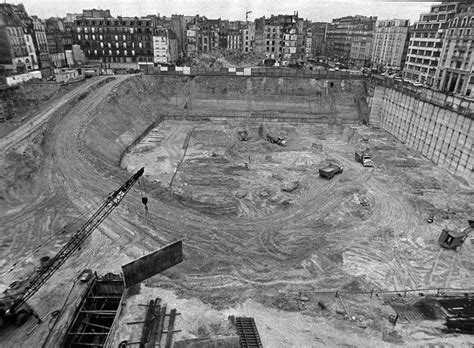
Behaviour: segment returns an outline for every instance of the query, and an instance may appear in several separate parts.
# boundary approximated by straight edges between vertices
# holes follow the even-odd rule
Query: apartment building
[[[372,41],[371,61],[375,66],[394,67],[402,69],[404,65],[409,42],[409,33],[410,25],[409,20],[401,19],[393,19],[389,20],[377,20]]]
[[[251,52],[254,50],[255,38],[255,23],[253,22],[248,22],[243,26],[242,31],[242,51],[245,53]]]
[[[158,27],[154,29],[153,40],[153,63],[174,63],[178,58],[178,41],[176,36],[173,31],[163,27]]]
[[[239,52],[242,50],[242,34],[240,30],[232,29],[228,29],[225,35],[226,41],[226,47],[224,47],[228,50]]]
[[[187,22],[186,39],[186,54],[190,57],[194,57],[199,53],[200,45],[200,28],[197,24],[193,22],[189,22],[188,24]]]
[[[404,68],[403,72],[404,78],[419,82],[429,86],[440,87],[440,77],[437,73],[438,66],[446,31],[447,31],[449,24],[460,11],[467,8],[470,2],[459,2],[443,1],[441,4],[433,5],[429,13],[421,14],[420,19],[413,27]]]
[[[48,45],[48,49],[51,61],[53,67],[60,68],[68,66],[65,54],[66,50],[72,50],[73,40],[73,28],[72,23],[66,24],[64,20],[60,18],[48,18],[45,23],[47,41]]]
[[[372,38],[377,17],[368,17],[358,15],[354,16],[348,16],[334,19],[329,25],[327,29],[326,46],[327,54],[332,57],[341,60],[351,61],[358,65],[365,63],[370,57]]]
[[[97,18],[83,16],[75,21],[75,33],[74,31],[75,42],[79,43],[87,58],[100,61],[107,64],[112,68],[132,68],[136,67],[138,63],[153,63],[154,59],[153,42],[153,37],[155,33],[156,23],[156,16],[136,17],[119,17],[115,18],[109,17]]]
[[[256,52],[265,54],[268,58],[277,60],[279,64],[285,66],[305,59],[305,37],[304,32],[303,19],[299,18],[297,12],[293,15],[273,15],[269,18],[262,17],[255,20],[255,34],[254,49]]]
[[[200,39],[199,52],[207,52],[217,50],[219,47],[219,37],[221,22],[220,24],[220,19],[212,20],[214,19],[208,19],[205,17],[199,17],[198,24],[200,28]]]
[[[40,68],[45,69],[51,68],[51,59],[49,54],[47,36],[46,32],[46,28],[44,22],[36,16],[32,16],[32,21],[34,37],[33,37],[35,44],[36,54]]]
[[[474,72],[473,68],[474,60],[474,7],[470,7],[460,11],[449,24],[446,32],[435,80],[439,81],[439,88],[443,91],[454,93],[463,96],[472,97],[474,85]]]
[[[32,62],[34,58],[29,55],[29,44],[25,38],[26,30],[22,20],[18,14],[14,5],[6,4],[0,4],[0,64],[4,66],[5,70],[15,72],[24,72],[27,70],[32,69]]]
[[[277,17],[280,22],[281,30],[281,57],[280,62],[282,66],[292,65],[305,60],[305,53],[304,22],[302,18],[299,18],[297,12],[293,15],[280,15]]]
[[[325,55],[326,47],[326,39],[328,24],[330,23],[320,22],[316,22],[312,23],[308,23],[308,28],[306,40],[308,49],[310,46],[310,52],[307,52],[307,58],[311,57],[314,58],[320,56]],[[310,37],[311,43],[308,43],[308,33]]]
[[[240,52],[242,49],[242,33],[241,31],[242,27],[242,23],[239,21],[235,21],[221,20],[220,24],[221,24],[219,32],[219,49],[235,51]]]
[[[305,23],[306,32],[305,35],[305,42],[304,46],[305,54],[305,58],[308,59],[313,58],[313,35],[312,28],[310,27]]]
[[[280,45],[282,42],[282,33],[280,25],[277,21],[270,20],[264,27],[263,32],[263,42],[264,52],[268,58],[274,59],[278,61],[282,58],[282,50]]]

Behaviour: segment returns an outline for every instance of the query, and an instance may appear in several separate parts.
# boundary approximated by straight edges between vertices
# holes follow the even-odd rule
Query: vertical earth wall
[[[373,92],[368,101],[370,107],[369,124],[382,128],[410,147],[418,151],[438,165],[445,168],[450,172],[466,179],[470,186],[474,186],[473,165],[474,167],[473,148],[474,129],[473,124],[473,104],[462,100],[447,96],[443,100],[433,93],[428,96],[422,93],[415,93],[411,90],[377,85],[373,87]]]

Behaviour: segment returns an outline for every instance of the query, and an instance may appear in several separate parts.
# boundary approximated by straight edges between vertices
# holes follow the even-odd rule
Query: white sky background
[[[299,16],[309,20],[329,22],[334,18],[350,15],[357,15],[376,16],[380,19],[390,19],[395,18],[408,19],[413,23],[418,20],[420,14],[429,12],[431,5],[439,2],[419,0],[406,1],[392,0],[325,0],[321,1],[315,0],[17,0],[24,4],[29,15],[37,15],[41,18],[48,18],[54,16],[65,17],[66,13],[81,13],[83,9],[110,9],[112,16],[139,16],[151,14],[158,14],[168,16],[175,14],[193,15],[200,14],[212,19],[219,18],[233,20],[245,20],[245,13],[247,9],[253,11],[249,16],[249,21],[262,16],[268,17],[272,14],[291,14],[295,11],[299,11]],[[9,0],[9,4],[18,2]]]

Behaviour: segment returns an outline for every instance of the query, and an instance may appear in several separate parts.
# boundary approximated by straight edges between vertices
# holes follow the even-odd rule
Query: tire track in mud
[[[187,262],[180,265],[180,275],[176,282],[180,286],[201,289],[205,298],[208,289],[221,288],[264,286],[299,286],[315,287],[336,272],[340,279],[350,280],[356,275],[367,275],[368,281],[387,289],[412,287],[423,282],[426,266],[423,259],[433,251],[422,252],[417,256],[416,227],[420,225],[418,219],[409,212],[401,194],[387,187],[377,179],[377,168],[369,171],[353,161],[352,146],[340,140],[330,136],[324,152],[326,156],[337,160],[344,165],[344,173],[328,182],[314,175],[308,178],[308,189],[303,192],[293,207],[267,215],[257,215],[250,218],[228,218],[212,217],[184,207],[169,193],[160,194],[157,200],[150,201],[150,228],[145,228],[140,196],[133,189],[112,214],[113,218],[103,222],[82,252],[70,261],[72,269],[78,269],[86,265],[97,268],[121,258],[140,256],[144,252],[153,250],[174,238],[184,239]],[[55,182],[50,186],[53,191],[62,188],[78,210],[83,212],[93,207],[109,192],[122,184],[130,175],[103,161],[96,165],[93,151],[86,144],[87,132],[94,125],[94,121],[102,107],[108,94],[120,81],[99,88],[95,96],[86,97],[55,128],[52,141],[55,145],[53,159],[48,164],[48,181]],[[354,222],[344,209],[360,209],[357,203],[350,203],[356,187],[372,202],[363,218]],[[179,134],[179,126],[168,137],[170,143],[164,144],[169,153],[179,153],[178,145],[172,142],[174,134]],[[107,255],[110,249],[121,247],[120,255]],[[333,261],[329,258],[339,254],[342,261]],[[260,264],[266,264],[264,274]]]

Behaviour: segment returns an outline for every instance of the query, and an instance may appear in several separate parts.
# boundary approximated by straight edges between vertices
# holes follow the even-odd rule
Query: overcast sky
[[[64,17],[68,13],[81,13],[83,9],[99,8],[104,9],[110,9],[112,16],[138,16],[150,14],[157,14],[169,16],[175,14],[193,15],[197,14],[204,15],[209,18],[218,18],[234,20],[245,20],[245,14],[247,10],[252,12],[249,16],[249,20],[273,14],[291,14],[295,11],[299,11],[299,16],[314,21],[324,21],[329,22],[334,18],[350,15],[371,15],[376,16],[380,19],[390,19],[394,18],[409,19],[412,23],[418,20],[421,13],[429,12],[430,6],[438,2],[419,0],[406,1],[392,0],[304,0],[233,0],[19,0],[25,5],[27,12],[31,15],[37,15],[41,18],[48,18],[52,16]]]

